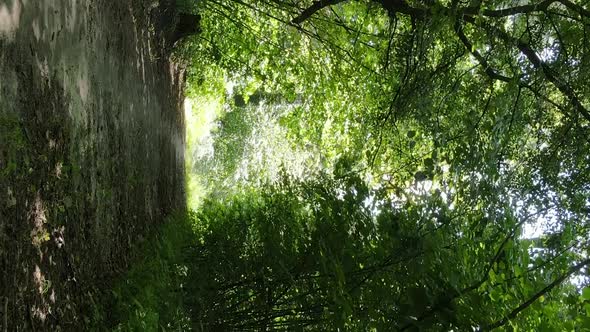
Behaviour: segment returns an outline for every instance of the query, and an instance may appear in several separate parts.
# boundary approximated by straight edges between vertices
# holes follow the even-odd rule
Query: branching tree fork
[[[548,63],[540,59],[538,53],[525,41],[521,38],[513,37],[502,29],[483,20],[477,20],[476,17],[483,17],[489,19],[496,19],[519,15],[545,14],[549,15],[549,9],[552,5],[565,7],[573,13],[578,15],[581,20],[587,22],[590,18],[590,12],[582,6],[568,0],[546,0],[538,3],[501,9],[482,8],[481,1],[478,6],[459,7],[456,0],[451,7],[446,7],[439,3],[417,6],[411,6],[406,0],[382,1],[373,1],[382,6],[393,20],[397,14],[406,15],[415,20],[427,20],[436,15],[443,15],[456,18],[454,29],[459,39],[480,64],[486,74],[492,79],[508,83],[516,79],[519,85],[531,90],[536,94],[540,93],[520,77],[508,77],[492,67],[483,55],[473,45],[464,32],[463,24],[468,23],[473,25],[501,38],[506,44],[517,48],[529,61],[535,68],[541,70],[546,80],[553,84],[570,102],[572,109],[582,115],[590,123],[590,113],[577,95],[574,88],[567,82],[558,76]],[[324,0],[316,1],[309,7],[303,10],[299,15],[292,19],[291,23],[298,25],[311,18],[314,14],[327,7],[341,3],[346,0]]]

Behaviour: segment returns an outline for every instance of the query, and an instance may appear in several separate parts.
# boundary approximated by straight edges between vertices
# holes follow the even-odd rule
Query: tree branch
[[[519,6],[508,8],[496,10],[486,9],[481,10],[480,6],[473,6],[464,8],[460,10],[460,14],[467,15],[471,16],[480,14],[484,16],[491,17],[496,17],[496,18],[516,15],[519,14],[526,14],[535,12],[540,11],[544,11],[552,4],[559,1],[557,0],[546,0],[539,3]]]
[[[422,18],[427,15],[430,11],[428,8],[411,7],[405,0],[374,0],[372,1],[379,4],[387,11],[389,18],[394,19],[396,13],[400,13],[408,15],[414,18]],[[348,0],[319,0],[314,2],[311,6],[303,10],[304,11],[290,22],[293,24],[300,24],[302,23],[323,8],[343,2]]]
[[[373,0],[373,2],[379,3],[388,13],[389,17],[393,19],[396,13],[400,13],[408,15],[414,18],[422,18],[431,11],[426,8],[421,8],[413,7],[409,6],[405,0]]]
[[[520,14],[528,14],[538,12],[546,12],[549,6],[555,3],[560,3],[567,8],[575,12],[584,17],[590,17],[590,11],[589,11],[580,5],[574,3],[569,0],[545,0],[538,3],[512,7],[503,9],[481,9],[480,6],[471,6],[459,10],[459,14],[473,16],[478,14],[484,16],[498,18]]]
[[[455,26],[455,31],[457,35],[468,51],[473,55],[483,68],[485,72],[488,76],[494,80],[499,80],[508,83],[512,81],[512,78],[505,76],[500,74],[490,66],[486,59],[475,49],[464,33],[461,24],[457,19]]]
[[[544,288],[531,297],[531,298],[520,305],[503,318],[491,324],[480,330],[481,331],[489,331],[502,326],[506,324],[508,321],[517,317],[519,313],[526,309],[541,297],[548,293],[556,287],[560,285],[563,281],[586,266],[590,264],[590,258],[589,258],[570,268],[567,272],[556,279]]]
[[[559,2],[571,10],[578,13],[581,16],[586,17],[590,17],[590,11],[586,9],[580,5],[574,3],[568,0],[559,0]]]
[[[519,50],[523,53],[535,69],[540,69],[544,75],[564,96],[568,98],[575,111],[579,112],[586,120],[590,122],[590,112],[584,107],[572,88],[568,84],[557,78],[555,74],[548,64],[541,60],[534,50],[530,46],[529,44],[508,34],[503,30],[499,28],[485,24],[482,25],[478,24],[474,18],[469,16],[463,16],[464,21],[479,27],[482,27],[495,32],[504,40],[509,43],[515,44]]]
[[[519,40],[516,45],[522,53],[528,58],[535,68],[541,69],[547,79],[564,95],[568,98],[574,107],[575,110],[582,114],[583,117],[590,121],[590,113],[582,104],[571,87],[568,84],[557,78],[555,74],[548,64],[541,60],[528,44],[520,40]]]
[[[454,300],[477,289],[486,282],[489,278],[490,271],[492,270],[494,264],[498,262],[505,247],[510,240],[514,238],[518,229],[532,217],[546,210],[544,209],[523,217],[523,219],[516,224],[503,240],[492,258],[488,263],[480,280],[475,281],[474,283],[460,290],[450,289],[446,295],[445,293],[445,298],[441,300],[434,306],[417,318],[416,322],[420,322],[432,316],[444,308],[449,306]],[[415,322],[411,322],[401,327],[398,331],[405,331],[413,327]]]
[[[334,5],[348,0],[319,0],[314,2],[311,6],[305,9],[296,17],[290,22],[293,24],[300,24],[302,23],[313,15],[320,10],[326,7]]]

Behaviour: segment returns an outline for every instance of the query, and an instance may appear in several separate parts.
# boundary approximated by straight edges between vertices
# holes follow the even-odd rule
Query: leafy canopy
[[[192,97],[213,93],[226,102],[214,136],[214,153],[193,163],[215,195],[202,208],[197,222],[204,227],[201,243],[195,249],[194,271],[203,282],[193,290],[198,316],[206,325],[239,329],[310,327],[314,329],[381,330],[513,329],[558,331],[589,329],[587,279],[590,197],[590,141],[589,33],[590,14],[584,1],[558,0],[532,1],[342,1],[204,0],[198,3],[204,33],[182,46],[193,62],[189,81]],[[225,89],[211,82],[224,82]]]

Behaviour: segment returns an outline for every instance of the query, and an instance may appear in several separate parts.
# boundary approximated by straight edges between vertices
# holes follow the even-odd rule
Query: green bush
[[[194,238],[190,214],[184,213],[178,213],[168,219],[158,234],[148,241],[141,250],[141,255],[146,257],[130,269],[126,275],[116,284],[112,291],[112,297],[108,308],[110,320],[109,325],[114,326],[115,331],[186,331],[189,327],[187,314],[183,301],[182,293],[186,283],[187,268],[184,264],[184,250]]]

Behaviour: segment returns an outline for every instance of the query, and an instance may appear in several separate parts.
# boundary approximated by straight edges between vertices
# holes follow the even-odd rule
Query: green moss
[[[24,153],[28,148],[26,139],[21,124],[16,116],[4,115],[0,115],[0,142],[4,142],[0,148],[0,177],[10,177],[25,172],[29,163],[25,153]],[[2,163],[2,159],[4,159],[4,164]]]

